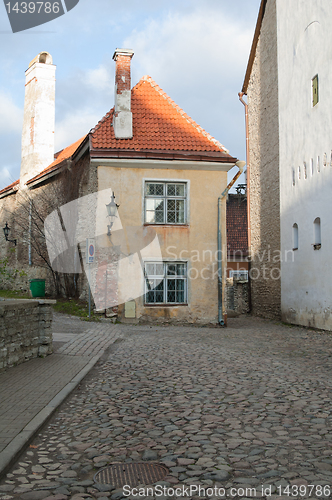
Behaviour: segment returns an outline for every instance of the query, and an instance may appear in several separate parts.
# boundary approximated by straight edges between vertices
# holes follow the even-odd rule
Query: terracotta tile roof
[[[248,255],[248,240],[247,217],[247,199],[240,195],[233,194],[229,194],[227,202],[226,218],[227,230],[227,242],[228,258],[239,257]]]
[[[4,193],[13,189],[17,186],[18,186],[19,182],[19,180],[16,180],[16,181],[12,183],[6,187],[1,190],[0,191],[0,195],[4,194]]]
[[[55,159],[53,163],[52,163],[36,176],[28,180],[26,184],[29,184],[55,170],[59,167],[62,162],[72,157],[75,152],[82,143],[86,136],[86,135],[74,143],[55,154]]]
[[[219,159],[223,157],[225,162],[233,160],[224,146],[215,139],[186,114],[149,76],[144,76],[131,91],[131,108],[133,115],[133,139],[116,139],[112,125],[114,108],[107,113],[91,132],[91,143],[92,149],[102,149],[144,151],[181,151],[214,153]]]

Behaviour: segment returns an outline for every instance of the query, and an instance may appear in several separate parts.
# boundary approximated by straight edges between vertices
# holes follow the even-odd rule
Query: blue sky
[[[232,155],[245,160],[245,134],[243,105],[239,102],[237,93],[241,90],[259,8],[260,0],[166,0],[120,0],[80,0],[79,4],[65,15],[46,24],[20,33],[12,34],[4,5],[0,5],[0,143],[2,153],[0,167],[0,189],[19,178],[22,122],[23,116],[25,72],[30,61],[41,51],[48,51],[52,56],[56,69],[56,109],[55,146],[56,152],[73,142],[88,132],[113,105],[114,75],[114,63],[112,56],[116,47],[132,48],[135,53],[132,62],[132,85],[136,84],[143,75],[149,74],[168,95],[208,132],[221,142]]]

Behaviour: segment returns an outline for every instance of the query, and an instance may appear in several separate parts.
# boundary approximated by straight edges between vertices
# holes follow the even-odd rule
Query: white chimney
[[[47,52],[40,52],[30,63],[26,74],[24,113],[22,139],[22,150],[20,180],[21,188],[30,179],[39,173],[54,161],[54,134],[55,112],[55,74],[56,66],[53,65],[52,56]]]
[[[116,63],[115,80],[115,109],[113,123],[115,137],[121,139],[129,139],[133,137],[132,126],[131,97],[131,59],[135,53],[130,49],[116,49],[113,56]]]

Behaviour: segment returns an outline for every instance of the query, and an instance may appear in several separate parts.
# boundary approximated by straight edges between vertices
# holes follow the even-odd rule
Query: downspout
[[[218,321],[219,325],[223,327],[227,326],[227,314],[224,310],[223,305],[223,280],[222,257],[222,224],[221,219],[222,205],[222,201],[236,181],[243,172],[243,169],[246,163],[243,161],[237,161],[235,165],[239,168],[239,170],[234,177],[227,186],[218,199],[218,250],[217,254],[218,274]]]
[[[248,108],[248,104],[243,100],[244,92],[239,92],[238,96],[240,101],[245,107],[245,118],[246,140],[246,162],[247,166],[246,170],[247,186],[246,195],[247,193],[247,220],[248,242],[248,293],[249,311],[250,313],[252,308],[251,303],[251,285],[250,281],[251,259],[251,230],[250,207],[250,161],[249,138],[249,131]]]
[[[32,256],[31,247],[32,229],[32,201],[30,198],[29,209],[29,228],[28,247],[29,265],[30,266],[32,266]]]

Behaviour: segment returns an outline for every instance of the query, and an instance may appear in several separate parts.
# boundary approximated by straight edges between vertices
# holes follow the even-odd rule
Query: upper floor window
[[[312,106],[314,107],[319,101],[319,96],[318,79],[318,75],[314,75],[316,76],[312,79]]]
[[[187,184],[184,182],[168,182],[150,181],[145,183],[145,223],[152,224],[187,224]]]

